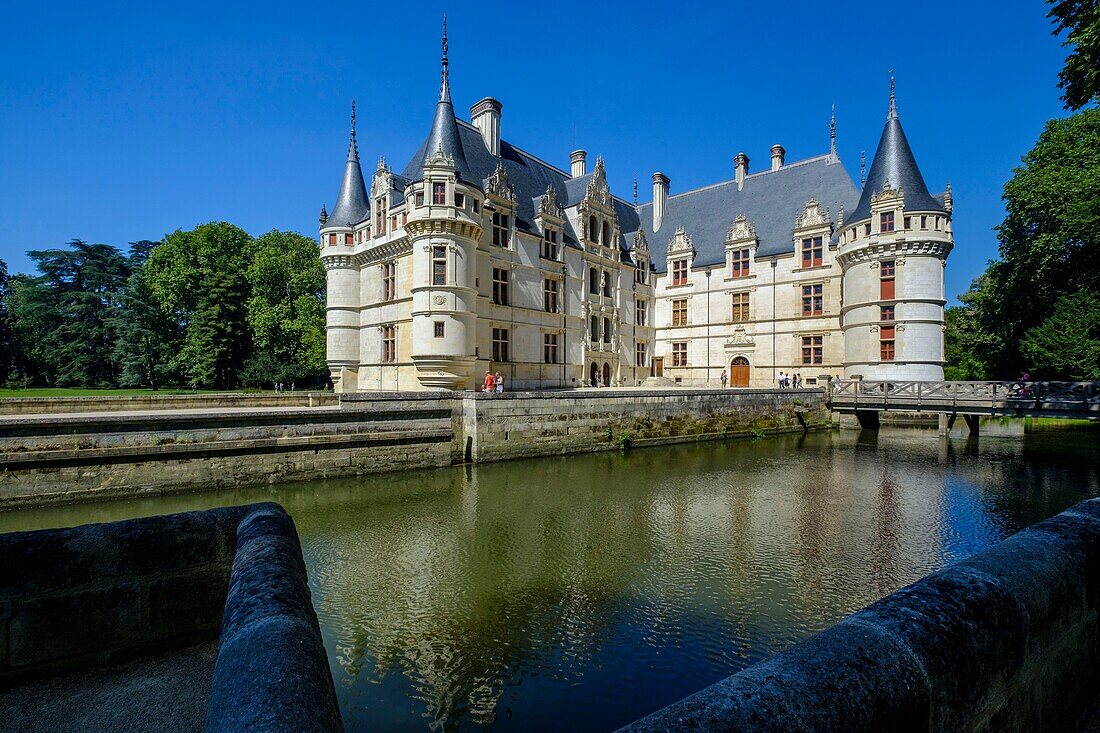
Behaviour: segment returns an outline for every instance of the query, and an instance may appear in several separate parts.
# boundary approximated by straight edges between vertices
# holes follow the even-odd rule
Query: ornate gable
[[[371,197],[376,198],[385,194],[393,188],[393,175],[391,170],[383,157],[379,157],[378,166],[374,174],[371,187]]]
[[[799,230],[817,228],[827,228],[831,230],[832,224],[831,213],[825,208],[820,205],[816,198],[811,197],[806,203],[802,214],[796,217],[794,229]]]
[[[743,213],[736,216],[733,224],[727,233],[725,241],[728,248],[738,247],[742,247],[746,245],[755,245],[757,242],[757,234],[754,226]]]
[[[888,179],[884,183],[883,189],[878,192],[873,192],[871,198],[871,203],[873,206],[877,205],[881,208],[889,208],[896,202],[898,206],[903,206],[904,196],[904,189],[900,187],[897,189],[893,189]]]
[[[632,257],[637,262],[638,256],[647,257],[649,253],[648,248],[648,243],[642,229],[639,229],[634,235],[631,248],[631,253],[636,256]]]
[[[536,214],[538,218],[548,217],[560,220],[564,220],[564,212],[557,198],[556,188],[549,184],[547,189],[540,200]]]
[[[689,259],[694,259],[696,253],[691,239],[682,226],[677,228],[669,242],[667,259],[678,259],[686,255]]]
[[[502,162],[498,161],[497,167],[490,176],[486,179],[485,186],[486,193],[498,199],[509,202],[514,205],[516,202],[516,197],[514,185],[510,181]]]
[[[587,209],[596,204],[613,212],[613,200],[607,183],[604,163],[602,157],[597,157],[597,159],[592,178],[588,183],[581,204],[581,209]]]

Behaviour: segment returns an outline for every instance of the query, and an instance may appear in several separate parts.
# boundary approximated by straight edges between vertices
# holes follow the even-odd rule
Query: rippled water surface
[[[75,524],[259,500],[277,500],[294,516],[300,535],[347,730],[609,730],[652,711],[791,644],[928,572],[987,547],[1027,525],[1100,493],[1097,433],[1053,433],[978,441],[940,440],[933,431],[883,431],[878,434],[837,432],[787,438],[638,450],[631,453],[533,460],[385,476],[0,514],[0,531]]]

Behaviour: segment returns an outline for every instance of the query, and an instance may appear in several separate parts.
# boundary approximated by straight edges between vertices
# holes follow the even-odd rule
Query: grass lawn
[[[79,397],[112,396],[213,394],[259,392],[259,390],[208,390],[164,389],[157,390],[147,389],[96,389],[74,388],[27,388],[25,389],[0,389],[0,398],[15,397]]]

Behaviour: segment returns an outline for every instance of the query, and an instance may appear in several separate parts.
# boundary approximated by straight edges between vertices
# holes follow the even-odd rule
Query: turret
[[[359,160],[355,128],[355,104],[353,100],[351,115],[350,137],[344,175],[337,201],[331,213],[327,213],[323,205],[319,219],[322,260],[326,270],[327,304],[327,360],[334,389],[339,392],[352,392],[358,389],[360,309],[359,274],[353,256],[355,224],[362,220],[368,213],[368,199]]]
[[[943,351],[944,263],[953,246],[950,211],[929,192],[903,130],[897,109],[893,78],[887,120],[856,208],[844,217],[839,232],[840,245],[838,256],[843,272],[843,298],[842,325],[845,353],[845,376],[870,379],[943,380]]]
[[[483,232],[480,211],[484,204],[484,193],[470,172],[460,138],[449,89],[446,24],[444,19],[442,43],[441,86],[432,127],[425,148],[425,156],[419,180],[410,185],[412,198],[421,203],[411,209],[406,226],[412,245],[412,357],[420,384],[427,388],[462,389],[472,386],[471,375],[475,363],[476,313],[477,290],[475,286],[476,251]]]

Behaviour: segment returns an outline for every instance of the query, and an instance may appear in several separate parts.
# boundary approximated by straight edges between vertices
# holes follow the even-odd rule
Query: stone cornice
[[[874,243],[869,242],[843,252],[838,253],[837,260],[845,270],[855,264],[868,263],[890,256],[930,256],[945,260],[954,245],[949,241],[943,240],[906,240]]]
[[[474,241],[479,242],[484,232],[483,228],[474,222],[461,219],[449,219],[426,218],[422,219],[410,219],[405,226],[405,231],[411,239],[431,235],[450,235]]]
[[[412,243],[410,237],[401,237],[401,238],[386,242],[360,253],[356,257],[357,264],[361,266],[380,263],[412,253]]]

